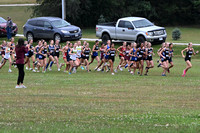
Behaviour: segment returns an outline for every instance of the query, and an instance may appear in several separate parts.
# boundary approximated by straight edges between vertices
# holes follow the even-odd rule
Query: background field
[[[0,3],[1,4],[27,4],[36,3],[36,0],[1,0]]]
[[[31,7],[1,7],[0,10],[0,16],[4,17],[5,19],[7,16],[11,16],[14,22],[17,23],[17,24],[19,28],[19,33],[22,34],[23,32],[23,26],[30,17],[31,13],[31,10],[26,10]],[[185,43],[191,42],[196,43],[200,43],[200,37],[199,39],[200,31],[200,27],[198,26],[185,26],[181,27],[181,26],[179,27],[182,33],[182,36],[180,40],[176,41],[172,40],[172,30],[176,27],[166,27],[167,32],[168,36],[167,41],[172,42],[187,42]],[[91,28],[83,28],[82,30],[83,34],[83,38],[96,38],[95,27]]]
[[[117,73],[113,77],[110,73],[94,72],[93,70],[96,65],[95,61],[91,66],[92,72],[88,73],[79,69],[76,74],[69,75],[65,73],[56,71],[56,65],[53,66],[53,71],[44,74],[40,73],[33,73],[26,70],[25,85],[29,88],[25,89],[14,89],[17,77],[17,70],[13,68],[13,73],[8,73],[8,64],[0,70],[0,79],[1,83],[0,90],[0,132],[46,132],[50,133],[61,132],[170,132],[200,132],[200,91],[199,84],[200,80],[199,73],[199,54],[192,59],[193,68],[190,70],[185,78],[181,77],[182,71],[185,67],[185,63],[180,55],[180,51],[186,46],[174,46],[175,53],[174,62],[175,66],[166,77],[161,77],[162,69],[156,67],[149,72],[149,76],[130,75],[126,70]],[[158,45],[153,47],[155,52],[159,47]],[[119,61],[116,56],[115,68]],[[157,55],[154,59],[155,66],[157,65],[156,61]],[[89,42],[91,47],[94,43]],[[199,50],[198,46],[193,48]],[[59,62],[63,62],[61,58]]]

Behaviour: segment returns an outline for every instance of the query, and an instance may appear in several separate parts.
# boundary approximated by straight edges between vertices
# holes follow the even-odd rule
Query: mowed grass
[[[69,75],[62,72],[58,72],[54,64],[52,72],[47,71],[45,74],[41,73],[33,73],[26,70],[25,83],[28,89],[14,89],[17,77],[17,69],[12,68],[13,72],[8,74],[8,63],[0,71],[0,79],[1,83],[0,88],[0,132],[46,132],[50,133],[61,132],[142,132],[169,132],[200,132],[200,89],[199,84],[200,80],[199,73],[199,54],[192,59],[193,68],[187,74],[185,78],[181,77],[182,71],[186,66],[184,61],[180,55],[180,51],[186,46],[174,46],[175,56],[173,59],[175,66],[166,77],[161,77],[162,68],[156,68],[158,56],[154,57],[155,68],[149,71],[149,76],[130,75],[125,68],[123,72],[120,71],[113,76],[109,73],[97,72],[93,71],[97,64],[96,60],[90,67],[92,72],[88,73],[79,69],[76,74]],[[117,56],[114,66],[115,68],[119,61]],[[154,50],[156,52],[160,45],[155,45]],[[95,43],[90,41],[90,47]],[[193,48],[199,50],[198,46]],[[64,62],[61,58],[59,62]],[[116,44],[117,48],[120,44]]]
[[[168,35],[167,40],[167,41],[177,43],[183,42],[184,43],[192,42],[195,43],[200,43],[200,37],[199,39],[200,31],[200,27],[198,26],[178,26],[174,27],[165,27]],[[0,16],[6,18],[8,16],[12,17],[13,22],[14,22],[18,25],[19,31],[18,33],[21,34],[23,34],[23,26],[27,21],[30,17],[32,12],[32,10],[26,10],[30,8],[31,7],[1,7],[0,10]],[[93,28],[82,28],[83,38],[93,38],[97,39],[96,35],[96,31],[94,26]],[[181,34],[181,39],[180,39],[176,41],[172,39],[172,32],[174,28],[175,28],[177,27],[181,30],[182,36]],[[68,20],[67,20],[67,21],[71,22]]]
[[[36,3],[36,0],[1,0],[0,3],[1,4],[29,4]]]
[[[1,7],[0,10],[0,16],[7,20],[7,16],[10,16],[11,17],[13,22],[17,24],[18,28],[18,33],[23,34],[23,26],[30,17],[31,13],[31,11],[27,9],[31,7]]]

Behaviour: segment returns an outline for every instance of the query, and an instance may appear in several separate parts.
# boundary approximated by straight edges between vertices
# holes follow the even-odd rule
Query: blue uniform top
[[[96,52],[93,52],[93,56],[98,56],[98,52],[94,51]],[[99,50],[99,46],[97,45],[96,45],[94,50]]]

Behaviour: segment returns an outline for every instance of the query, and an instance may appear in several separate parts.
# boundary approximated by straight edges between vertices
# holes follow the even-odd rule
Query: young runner
[[[89,66],[92,62],[93,64],[94,59],[96,59],[98,64],[96,65],[99,66],[100,60],[98,55],[99,49],[99,41],[97,40],[96,39],[95,44],[93,47],[92,52],[91,58],[92,57],[91,61],[89,62]],[[98,67],[96,67],[95,70],[98,70],[96,68]]]
[[[89,43],[87,43],[85,49],[83,51],[83,57],[86,67],[87,72],[91,71],[89,69],[89,58],[91,50],[89,47]]]
[[[169,48],[170,56],[169,54],[169,59],[170,67],[168,68],[168,72],[170,72],[170,69],[175,66],[174,65],[172,58],[173,56],[173,43],[170,43]]]
[[[11,74],[12,70],[11,69],[12,63],[10,55],[11,49],[10,50],[11,44],[11,42],[9,42],[8,41],[7,46],[5,49],[5,54],[3,62],[0,66],[0,69],[4,66],[8,59],[9,63],[9,68],[8,72],[10,72]]]
[[[109,52],[109,60],[111,72],[112,75],[114,75],[113,68],[116,54],[116,49],[114,47],[114,43],[112,43],[111,46],[107,51],[108,54]]]
[[[192,43],[189,43],[187,48],[183,49],[181,52],[182,56],[185,60],[187,67],[186,65],[186,69],[183,70],[182,78],[183,76],[184,78],[186,74],[189,69],[192,68],[191,59],[192,55],[195,55],[199,53],[199,51],[196,51],[196,53],[192,47]],[[186,52],[186,57],[184,54],[185,50]]]
[[[121,66],[124,62],[125,61],[124,57],[126,53],[126,44],[128,43],[124,42],[123,41],[123,45],[117,48],[117,50],[119,53],[119,57],[120,61],[118,66],[117,67],[115,71],[117,71],[119,68],[121,72],[122,71],[124,70],[121,68]]]
[[[59,60],[60,51],[62,51],[59,43],[59,40],[56,40],[55,44],[54,48],[55,46],[55,53],[54,57],[56,62],[58,71],[60,71]]]
[[[144,57],[144,45],[145,44],[141,43],[139,48],[136,50],[135,55],[136,57],[137,55],[137,60],[139,63],[139,67],[140,73],[139,73],[141,77],[143,73],[144,61],[143,62]]]
[[[146,61],[147,65],[145,74],[147,77],[147,74],[149,70],[149,69],[154,68],[154,65],[152,56],[154,55],[153,50],[152,46],[151,48],[151,44],[152,43],[148,42],[146,50],[147,50],[147,52],[146,57],[147,55]]]

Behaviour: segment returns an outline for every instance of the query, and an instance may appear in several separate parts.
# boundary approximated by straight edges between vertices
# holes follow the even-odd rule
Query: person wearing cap
[[[6,24],[7,36],[8,40],[10,40],[12,36],[11,34],[12,30],[13,23],[10,17],[7,17],[7,26]]]

